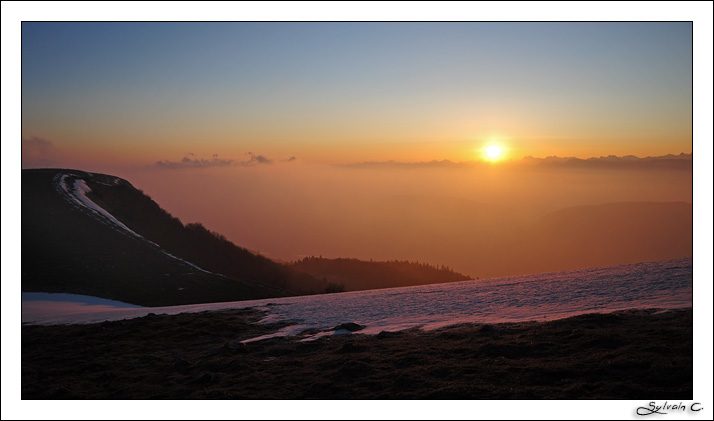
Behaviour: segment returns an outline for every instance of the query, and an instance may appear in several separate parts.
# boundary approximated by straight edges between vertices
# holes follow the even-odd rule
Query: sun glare
[[[495,144],[491,144],[485,148],[485,155],[488,160],[494,162],[492,161],[497,161],[502,157],[503,149],[501,146]]]

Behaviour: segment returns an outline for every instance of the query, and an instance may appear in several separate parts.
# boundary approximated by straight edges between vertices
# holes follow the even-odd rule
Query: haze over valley
[[[170,169],[152,167],[126,172],[128,179],[185,223],[199,221],[237,244],[279,261],[293,261],[310,256],[387,260],[408,260],[448,266],[463,274],[483,278],[691,256],[692,212],[691,155],[678,156],[657,167],[638,166],[638,161],[618,167],[592,166],[528,165],[527,160],[510,164],[394,164],[339,166],[314,165],[298,161],[265,165]]]

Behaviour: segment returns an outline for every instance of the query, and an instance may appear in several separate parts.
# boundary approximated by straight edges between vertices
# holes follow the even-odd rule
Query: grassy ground
[[[277,338],[243,344],[239,341],[275,331],[283,325],[256,325],[262,314],[252,309],[147,317],[138,319],[89,325],[22,327],[22,399],[649,399],[692,400],[692,309],[656,313],[653,309],[600,315],[584,315],[556,321],[484,325],[471,324],[454,326],[431,332],[415,330],[371,336],[357,334],[334,335],[310,342],[300,342],[295,338]]]

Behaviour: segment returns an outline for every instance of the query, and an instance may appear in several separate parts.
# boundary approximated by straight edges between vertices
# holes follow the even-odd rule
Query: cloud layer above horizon
[[[275,161],[262,155],[255,155],[249,151],[249,159],[241,161],[237,161],[233,159],[219,158],[217,154],[214,154],[211,159],[196,158],[194,154],[189,154],[193,157],[186,156],[179,161],[172,161],[168,160],[158,161],[151,165],[151,167],[166,169],[204,168],[220,167],[239,166],[272,165]],[[280,162],[291,162],[295,160],[295,157],[289,159]]]

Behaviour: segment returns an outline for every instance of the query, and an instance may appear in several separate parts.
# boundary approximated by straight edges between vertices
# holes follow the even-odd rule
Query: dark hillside
[[[221,234],[207,230],[201,223],[189,223],[185,225],[162,208],[148,196],[123,179],[118,184],[104,183],[96,178],[86,182],[92,190],[89,197],[130,228],[173,254],[212,272],[219,273],[232,278],[246,278],[282,289],[294,294],[309,294],[323,291],[325,287],[323,283],[306,274],[296,272],[263,256],[257,255],[232,243]]]
[[[293,269],[310,274],[315,277],[324,280],[336,290],[352,291],[416,285],[464,281],[472,278],[455,272],[446,266],[438,267],[423,263],[403,261],[389,261],[369,262],[345,258],[329,259],[325,258],[307,257],[291,265]]]
[[[245,276],[229,277],[199,270],[194,266],[168,255],[154,244],[98,220],[86,209],[75,206],[63,196],[56,186],[55,176],[60,173],[85,179],[91,188],[104,184],[106,188],[133,189],[128,182],[108,176],[96,175],[74,170],[23,170],[21,193],[21,242],[22,292],[61,292],[91,295],[146,306],[156,306],[255,299],[289,295],[285,292]],[[143,217],[152,218],[151,213],[143,213]]]

